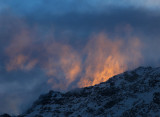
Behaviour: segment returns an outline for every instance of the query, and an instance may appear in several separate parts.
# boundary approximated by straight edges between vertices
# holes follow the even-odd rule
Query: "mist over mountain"
[[[65,93],[54,91],[50,91],[49,93],[41,95],[38,100],[36,100],[30,108],[22,114],[17,117],[51,117],[55,116],[66,117],[86,117],[91,116],[102,117],[106,117],[110,116],[115,117],[133,117],[137,116],[148,117],[160,117],[160,68],[144,67],[140,67],[136,69],[131,71],[127,71],[121,74],[114,76],[107,81],[94,86],[87,87],[73,90]]]

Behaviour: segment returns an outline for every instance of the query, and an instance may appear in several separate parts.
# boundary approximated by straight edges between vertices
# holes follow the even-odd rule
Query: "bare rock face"
[[[109,79],[108,81],[94,86],[78,89],[73,90],[66,93],[63,93],[52,91],[44,95],[41,95],[38,100],[34,102],[33,106],[20,116],[23,117],[135,117],[139,116],[144,117],[160,117],[160,68],[140,67],[132,71],[127,71],[122,74],[120,74]]]

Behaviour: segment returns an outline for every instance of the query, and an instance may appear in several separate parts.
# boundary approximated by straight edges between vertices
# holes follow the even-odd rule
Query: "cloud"
[[[120,0],[122,1],[116,0],[100,0],[102,1],[96,0],[91,0],[93,1],[87,0],[65,0],[53,0],[55,1],[49,0],[33,0],[35,1],[30,0],[26,1],[16,0],[15,1],[9,0],[1,0],[0,2],[1,10],[11,9],[12,11],[17,13],[21,15],[25,15],[35,13],[41,14],[50,12],[52,14],[56,14],[56,15],[60,14],[64,14],[74,12],[79,13],[94,12],[101,12],[110,10],[110,8],[117,7],[126,8],[130,7],[147,9],[152,10],[159,10],[159,4],[160,4],[159,0],[129,0],[131,1],[125,0]]]
[[[111,77],[117,74],[124,72],[125,70],[134,68],[138,66],[139,66],[140,62],[142,61],[141,48],[142,45],[139,39],[132,37],[127,37],[131,39],[128,40],[128,42],[118,38],[114,39],[113,38],[111,39],[107,37],[104,33],[102,33],[93,37],[92,37],[86,46],[85,51],[84,53],[87,55],[86,59],[84,63],[84,72],[85,72],[78,83],[80,87],[89,86],[93,85],[98,84],[105,81]],[[124,47],[125,45],[125,49]]]
[[[9,71],[21,70],[24,71],[32,70],[38,66],[47,75],[45,76],[49,78],[48,83],[52,85],[53,89],[62,90],[66,90],[75,87],[80,86],[76,84],[81,84],[80,87],[88,86],[97,84],[105,81],[109,78],[126,70],[137,67],[141,61],[140,62],[141,54],[141,49],[142,45],[138,38],[130,37],[128,36],[129,39],[125,41],[120,37],[110,38],[106,37],[105,34],[95,34],[96,36],[90,38],[92,39],[87,39],[87,42],[82,51],[74,50],[71,44],[65,44],[61,42],[54,41],[54,35],[51,39],[43,41],[43,43],[39,42],[40,40],[34,37],[38,34],[30,33],[30,30],[26,31],[19,31],[18,37],[17,35],[11,40],[6,48],[6,54],[8,60],[6,64],[6,70]],[[89,83],[85,85],[82,80],[89,80]],[[123,28],[130,32],[130,27]],[[129,46],[126,46],[127,50],[122,46],[127,45]],[[83,59],[85,55],[87,59]],[[131,65],[133,67],[127,67]],[[135,57],[130,57],[132,55]],[[92,78],[92,80],[89,79]]]

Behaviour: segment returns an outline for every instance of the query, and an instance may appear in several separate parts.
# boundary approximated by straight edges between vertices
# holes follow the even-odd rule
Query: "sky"
[[[160,34],[160,0],[89,0],[13,0],[0,0],[0,100],[0,113],[19,114],[23,113],[41,94],[46,93],[50,90],[54,90],[64,92],[74,89],[94,85],[107,80],[111,77],[124,71],[134,69],[140,66],[145,66],[160,67],[160,56],[159,52]]]

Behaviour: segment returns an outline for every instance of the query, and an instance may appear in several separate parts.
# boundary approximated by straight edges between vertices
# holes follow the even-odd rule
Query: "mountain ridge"
[[[160,67],[155,68],[149,67],[140,67],[134,70],[128,71],[121,74],[114,76],[107,81],[93,86],[82,88],[76,89],[63,93],[55,91],[51,91],[48,93],[40,96],[38,100],[34,102],[31,108],[30,108],[25,112],[17,117],[57,117],[61,116],[68,117],[90,117],[94,116],[101,117],[133,117],[137,116],[148,117],[160,117]]]

